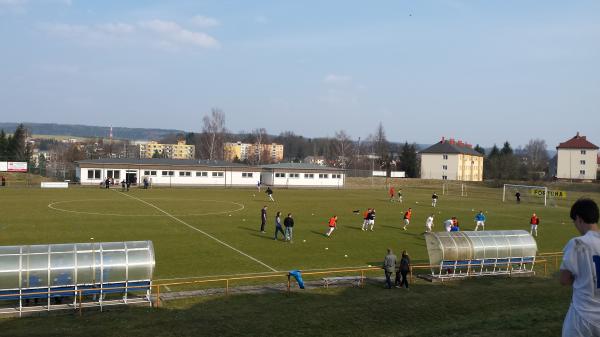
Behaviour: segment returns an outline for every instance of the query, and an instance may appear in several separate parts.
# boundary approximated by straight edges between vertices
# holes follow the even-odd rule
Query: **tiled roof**
[[[557,149],[599,149],[599,147],[594,144],[590,142],[586,139],[586,136],[580,136],[578,132],[574,137],[570,139],[565,142],[561,143],[557,146]]]
[[[441,141],[419,152],[422,154],[424,153],[439,154],[464,154],[478,156],[482,156],[484,155],[476,151],[469,147],[464,146],[460,146],[456,143],[452,144],[448,141]]]

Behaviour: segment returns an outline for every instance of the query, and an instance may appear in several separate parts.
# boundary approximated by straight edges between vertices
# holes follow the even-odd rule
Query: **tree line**
[[[9,161],[30,162],[32,153],[32,147],[27,141],[27,131],[23,124],[19,124],[13,134],[7,135],[4,129],[0,130],[0,161]]]

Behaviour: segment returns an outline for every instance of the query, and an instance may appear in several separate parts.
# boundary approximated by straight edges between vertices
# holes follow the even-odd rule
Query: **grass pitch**
[[[403,187],[404,203],[390,202],[385,189],[351,189],[329,190],[275,189],[275,202],[268,202],[265,194],[252,189],[179,189],[156,188],[148,190],[136,189],[123,193],[119,189],[73,188],[66,190],[0,189],[0,245],[12,245],[104,241],[153,240],[156,256],[155,279],[169,279],[263,272],[379,265],[388,246],[397,252],[406,249],[415,261],[428,262],[423,234],[425,218],[431,213],[435,214],[435,231],[443,230],[442,222],[452,216],[458,217],[462,230],[473,230],[473,217],[479,209],[487,213],[486,230],[515,229],[529,230],[529,218],[534,211],[541,217],[537,241],[540,252],[560,251],[568,239],[576,235],[568,215],[571,200],[562,201],[555,207],[545,207],[539,204],[501,202],[501,190],[481,187],[470,190],[469,196],[441,195],[436,208],[431,207],[431,195],[436,187]],[[293,214],[295,221],[293,244],[273,240],[275,215],[276,211]],[[362,212],[369,206],[377,210],[374,232],[361,232]],[[328,217],[338,215],[338,228],[329,239],[325,235]],[[263,205],[268,205],[267,233],[260,233],[260,210]],[[413,218],[407,231],[402,231],[402,214],[409,207],[413,208]],[[572,200],[580,194],[570,193]],[[598,200],[598,194],[591,194]]]

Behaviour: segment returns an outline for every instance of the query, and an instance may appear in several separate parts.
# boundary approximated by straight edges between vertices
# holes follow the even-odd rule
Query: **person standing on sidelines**
[[[261,182],[260,179],[257,183],[257,187],[259,194],[261,190]]]
[[[520,192],[517,191],[515,195],[516,199],[516,202],[519,203],[521,202],[521,196]]]
[[[281,213],[279,210],[276,214],[275,221],[275,229],[274,240],[277,240],[278,238],[278,234],[280,231],[285,241],[285,233],[282,227],[281,220]]]
[[[397,193],[398,197],[398,201],[399,203],[403,203],[403,195],[402,190],[403,189],[399,188]]]
[[[274,202],[273,193],[272,189],[269,187],[268,186],[265,192],[268,196],[268,197],[270,200],[270,201]]]
[[[397,258],[393,253],[391,248],[387,248],[387,254],[384,259],[383,266],[384,271],[386,280],[386,286],[387,290],[392,288],[391,275],[395,272],[396,268]]]
[[[479,213],[476,214],[475,218],[476,226],[474,230],[475,231],[477,231],[480,225],[482,228],[482,230],[485,230],[485,222],[486,218],[482,211],[480,209]]]
[[[563,260],[560,267],[560,284],[573,287],[572,301],[563,323],[562,337],[581,336],[600,336],[600,228],[598,227],[599,213],[598,205],[592,199],[584,198],[576,201],[571,207],[570,216],[575,227],[581,235],[570,240],[565,247],[563,253]]]
[[[537,213],[533,213],[532,217],[530,219],[530,226],[531,224],[530,234],[536,236],[537,238],[537,229],[540,222],[540,218],[535,214]]]
[[[401,288],[403,284],[408,291],[409,286],[408,281],[408,276],[407,276],[410,271],[410,259],[406,250],[403,250],[400,262],[400,267],[399,269],[402,277],[402,281],[401,281],[400,286]]]
[[[435,208],[437,203],[438,197],[438,195],[434,192],[432,196],[432,207],[434,207]]]
[[[327,233],[325,234],[327,237],[331,237],[330,236],[336,228],[337,224],[337,219],[338,219],[337,215],[334,215],[333,217],[329,219],[328,225],[329,229]]]
[[[393,202],[394,200],[395,195],[395,191],[393,186],[391,186],[389,190],[390,202]]]
[[[260,229],[261,233],[265,233],[265,227],[267,219],[267,207],[265,204],[261,210],[261,227]]]
[[[288,241],[293,244],[293,233],[294,221],[292,217],[292,213],[288,213],[288,214],[284,221],[285,233],[286,241]]]
[[[432,227],[435,225],[433,224],[434,218],[434,214],[431,214],[426,220],[425,227],[425,231],[426,233],[430,233],[432,231]]]
[[[403,230],[407,230],[407,226],[410,224],[410,220],[412,215],[412,208],[409,208],[405,213],[403,218],[404,220],[404,225]]]

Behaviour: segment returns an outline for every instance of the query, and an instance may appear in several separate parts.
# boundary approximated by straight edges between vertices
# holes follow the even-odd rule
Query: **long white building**
[[[109,159],[83,160],[76,162],[76,175],[81,185],[101,185],[107,178],[117,184],[123,180],[142,185],[145,178],[154,186],[236,186],[240,187],[249,186],[255,187],[260,180],[263,185],[282,187],[343,187],[345,180],[344,170],[319,165],[290,163],[267,165],[259,167],[220,161],[180,160],[157,158],[143,159],[114,158]]]
[[[343,187],[345,182],[345,174],[343,169],[328,167],[320,165],[304,163],[281,163],[261,166],[261,180],[263,184],[271,186],[300,187]]]
[[[82,185],[98,185],[108,178],[116,184],[125,179],[135,184],[142,184],[144,179],[148,180],[151,185],[162,186],[255,186],[260,179],[261,168],[226,162],[219,161],[178,160],[171,159],[125,159],[108,159],[84,160],[76,162],[76,175]]]
[[[597,176],[598,164],[598,151],[599,147],[587,140],[586,136],[582,136],[578,133],[574,137],[558,145],[557,149],[556,178],[560,179],[579,180],[595,180]]]

